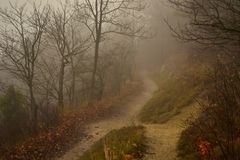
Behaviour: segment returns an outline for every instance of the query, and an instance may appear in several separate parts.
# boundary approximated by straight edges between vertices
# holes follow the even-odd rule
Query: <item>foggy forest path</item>
[[[83,139],[77,144],[76,144],[74,148],[69,151],[62,157],[57,160],[78,160],[81,155],[86,151],[96,142],[102,138],[109,132],[114,129],[119,129],[125,126],[128,126],[134,124],[139,124],[137,121],[137,116],[139,112],[144,105],[152,96],[154,92],[157,88],[157,85],[144,73],[143,75],[142,73],[143,87],[144,87],[141,93],[140,93],[136,96],[130,101],[128,102],[127,106],[124,107],[124,110],[120,110],[119,113],[115,113],[115,114],[103,120],[98,121],[90,124],[86,126],[85,131],[87,136]]]
[[[135,124],[136,125],[144,125],[147,130],[146,135],[148,140],[148,144],[150,148],[150,152],[155,154],[146,156],[146,160],[162,160],[160,159],[169,160],[174,160],[176,156],[176,145],[178,138],[180,134],[183,129],[180,125],[182,123],[182,119],[188,115],[189,111],[185,111],[174,117],[169,121],[163,124],[156,125],[142,124],[137,120],[137,116],[139,112],[146,103],[151,98],[153,94],[159,87],[145,74],[142,75],[144,90],[131,100],[124,109],[105,119],[89,124],[85,129],[85,134],[88,135],[84,138],[62,157],[57,160],[78,160],[80,156],[92,146],[96,142],[105,136],[109,132],[112,130],[117,129]],[[188,110],[190,109],[187,107]]]

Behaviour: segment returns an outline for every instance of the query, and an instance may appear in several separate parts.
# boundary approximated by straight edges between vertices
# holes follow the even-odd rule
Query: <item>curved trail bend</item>
[[[131,100],[123,110],[116,114],[105,119],[91,124],[86,127],[85,131],[87,136],[77,144],[76,144],[74,148],[69,151],[62,157],[56,160],[78,160],[80,156],[92,146],[96,142],[105,136],[109,132],[114,129],[119,129],[125,126],[128,126],[132,124],[142,124],[137,120],[137,116],[140,110],[153,95],[153,94],[159,87],[149,78],[145,74],[141,77],[143,77],[144,88],[142,92],[137,96]],[[163,124],[153,124],[155,125],[147,124],[143,124],[146,128],[146,135],[150,149],[150,151],[154,155],[147,155],[146,160],[176,160],[176,146],[179,136],[183,129],[180,125],[182,124],[183,120],[187,119],[195,109],[194,107],[190,106],[183,109],[181,113],[174,117],[169,121]]]
[[[157,88],[156,84],[146,76],[144,74],[143,77],[144,88],[143,91],[137,96],[134,97],[127,105],[123,110],[118,113],[103,120],[96,122],[93,123],[87,126],[85,130],[87,136],[77,144],[76,144],[74,148],[67,152],[63,157],[57,159],[60,160],[78,160],[81,155],[87,150],[96,142],[102,138],[109,132],[114,129],[119,129],[125,126],[138,123],[137,121],[137,117],[138,113],[144,105],[152,96],[152,95]]]

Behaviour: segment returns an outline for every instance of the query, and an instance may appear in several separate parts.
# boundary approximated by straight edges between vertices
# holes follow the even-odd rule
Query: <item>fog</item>
[[[9,160],[30,160],[34,159],[41,160],[55,159],[66,160],[93,160],[104,159],[109,160],[116,155],[117,159],[132,159],[132,156],[137,156],[142,159],[144,155],[138,149],[143,150],[145,136],[154,137],[156,142],[153,147],[159,149],[156,153],[157,160],[167,157],[171,160],[177,155],[175,150],[178,138],[183,129],[179,129],[181,119],[187,119],[190,114],[189,110],[181,112],[184,104],[189,104],[196,94],[192,84],[185,86],[185,82],[178,84],[178,77],[174,74],[185,65],[179,63],[188,53],[192,52],[191,46],[176,39],[166,23],[166,21],[173,26],[185,23],[186,19],[174,9],[170,5],[166,0],[144,0],[142,5],[139,0],[95,0],[63,1],[61,5],[59,0],[1,0],[0,23],[0,120],[0,157]],[[100,150],[93,154],[91,147],[96,148],[97,142],[101,143]],[[123,138],[123,142],[117,142],[116,137]],[[127,151],[117,148],[128,146]],[[153,127],[149,122],[158,123]],[[113,139],[105,139],[109,134]],[[117,153],[110,151],[112,146]],[[187,96],[182,95],[181,91],[186,92]],[[135,151],[137,153],[126,154],[131,151]]]
[[[148,27],[151,38],[146,39],[142,39],[136,38],[136,47],[138,51],[138,55],[137,57],[139,66],[143,69],[149,67],[154,66],[154,64],[158,64],[168,55],[180,53],[189,52],[188,45],[181,42],[176,39],[171,32],[169,28],[164,20],[166,20],[171,23],[169,24],[176,25],[182,24],[184,20],[182,16],[175,9],[171,8],[169,3],[165,0],[145,0],[146,6],[144,13],[147,18],[146,23]],[[1,6],[5,8],[5,7],[9,8],[9,3],[21,5],[27,2],[33,3],[34,2],[48,3],[49,4],[56,7],[59,7],[59,0],[43,0],[39,1],[29,0],[28,1],[24,0],[1,0]],[[69,0],[73,3],[74,1]]]
[[[142,60],[143,61],[140,60],[142,64],[146,64],[148,65],[144,67],[150,66],[154,67],[154,65],[161,65],[161,63],[163,63],[165,58],[173,54],[180,54],[184,53],[189,52],[188,45],[176,39],[166,23],[167,20],[171,25],[176,26],[180,24],[183,24],[184,19],[177,11],[173,9],[167,1],[163,0],[152,0],[149,4],[146,10],[146,13],[150,18],[148,22],[149,23],[154,34],[153,38],[146,40],[140,40],[139,43],[138,47],[140,56]]]
[[[0,160],[146,160],[214,160],[240,160],[240,73],[240,9],[239,0],[0,0]]]

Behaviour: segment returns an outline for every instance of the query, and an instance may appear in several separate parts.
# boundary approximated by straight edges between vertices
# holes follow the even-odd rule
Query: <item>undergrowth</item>
[[[114,130],[110,132],[103,138],[99,141],[97,142],[87,151],[78,159],[81,160],[121,160],[125,159],[130,160],[139,159],[137,160],[143,159],[147,148],[145,144],[146,143],[144,135],[145,130],[144,127],[140,126],[132,126],[128,127],[125,127],[118,130]]]
[[[186,81],[181,77],[175,77],[169,73],[167,73],[161,72],[163,73],[153,75],[152,78],[158,86],[159,87],[152,97],[143,108],[139,115],[139,117],[142,122],[149,123],[163,123],[167,121],[173,116],[178,114],[182,108],[191,104],[196,96],[198,95],[201,89],[201,85],[199,84],[194,83],[190,83]]]
[[[48,129],[48,130],[41,132],[36,135],[30,136],[23,141],[19,143],[12,147],[6,148],[0,148],[0,159],[13,160],[33,160],[31,159],[40,160],[50,159],[52,158],[63,155],[68,149],[80,139],[81,139],[83,135],[83,126],[96,119],[102,118],[106,116],[111,113],[113,108],[118,108],[123,107],[126,102],[133,96],[138,93],[141,88],[141,83],[136,82],[126,85],[124,90],[117,96],[109,97],[95,103],[87,108],[81,109],[71,109],[66,112],[61,119],[60,123],[58,125]]]

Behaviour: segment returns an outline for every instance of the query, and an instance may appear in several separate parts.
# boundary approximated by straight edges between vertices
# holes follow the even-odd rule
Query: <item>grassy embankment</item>
[[[182,108],[189,105],[193,102],[195,97],[200,93],[201,89],[201,84],[195,83],[191,83],[187,81],[182,77],[178,77],[171,74],[167,72],[162,72],[160,73],[152,74],[152,78],[158,86],[159,88],[154,94],[152,98],[149,100],[140,113],[139,117],[142,122],[147,123],[164,123],[168,121],[171,117],[176,115],[181,112]]]
[[[174,78],[173,75],[162,72],[162,74],[152,74],[152,79],[155,81],[159,88],[154,94],[152,98],[144,107],[140,114],[140,118],[143,122],[152,123],[162,123],[167,121],[173,116],[179,113],[182,108],[191,104],[196,96],[199,95],[201,87],[200,83],[189,83],[181,78]],[[113,131],[108,134],[89,149],[79,160],[108,160],[112,158],[118,160],[124,159],[131,160],[138,159],[142,157],[146,151],[146,142],[144,136],[144,127],[128,127]]]
[[[139,115],[140,120],[145,123],[164,123],[171,119],[174,116],[180,113],[183,107],[190,106],[203,92],[208,82],[206,80],[206,73],[208,73],[207,66],[208,64],[201,65],[197,63],[193,63],[185,61],[187,63],[183,63],[183,67],[179,67],[174,69],[171,68],[172,65],[166,64],[165,69],[160,72],[152,73],[152,78],[158,86],[159,89],[155,92],[153,96],[143,108]],[[178,157],[182,160],[198,160],[199,156],[196,151],[196,147],[195,142],[198,140],[194,139],[189,140],[189,134],[195,134],[196,130],[192,127],[188,127],[181,135],[177,145],[178,153]]]
[[[144,127],[140,126],[131,126],[129,127],[125,127],[121,129],[117,130],[114,130],[110,132],[103,138],[92,146],[92,148],[85,152],[79,159],[80,160],[113,160],[111,159],[118,160],[123,160],[121,159],[127,160],[142,159],[146,150],[145,140],[144,133],[145,132]]]

